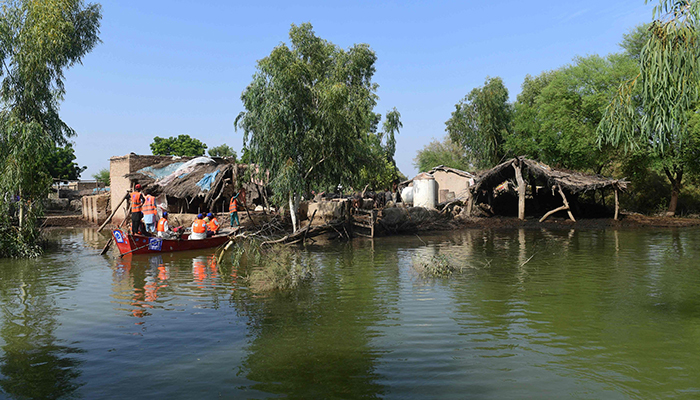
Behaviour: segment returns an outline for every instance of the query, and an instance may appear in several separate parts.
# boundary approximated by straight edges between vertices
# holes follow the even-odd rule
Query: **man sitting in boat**
[[[209,213],[208,212],[207,217],[209,221],[207,223],[208,232],[208,236],[212,236],[218,233],[220,228],[220,225],[213,213]]]
[[[158,222],[157,227],[157,237],[167,239],[174,239],[178,237],[170,228],[168,222],[168,213],[164,210],[162,217]]]
[[[203,219],[203,214],[199,213],[194,221],[192,225],[192,231],[189,236],[189,240],[199,240],[206,239],[207,235],[207,227],[205,222]]]

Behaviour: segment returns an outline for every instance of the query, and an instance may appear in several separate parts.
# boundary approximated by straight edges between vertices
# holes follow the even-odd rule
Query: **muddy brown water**
[[[489,399],[522,398],[639,399],[700,398],[700,228],[663,228],[622,230],[472,230],[417,236],[399,236],[307,247],[303,260],[319,267],[315,282],[291,293],[254,294],[231,263],[215,266],[209,251],[118,258],[98,255],[107,238],[90,228],[52,232],[59,246],[37,260],[0,260],[0,398],[74,398],[97,399],[126,398],[294,398]],[[445,280],[419,277],[413,266],[438,254],[462,270]]]

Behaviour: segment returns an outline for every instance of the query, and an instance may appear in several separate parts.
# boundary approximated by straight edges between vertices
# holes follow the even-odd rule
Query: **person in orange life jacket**
[[[140,233],[146,235],[146,230],[142,222],[143,213],[142,212],[142,208],[145,201],[144,197],[140,191],[142,186],[140,184],[136,184],[133,191],[130,196],[131,204],[131,224],[132,234]]]
[[[175,238],[175,234],[172,231],[169,226],[168,219],[168,213],[164,210],[162,217],[158,222],[157,227],[157,237],[161,238],[170,239]]]
[[[237,192],[236,195],[231,198],[229,206],[230,218],[230,226],[233,227],[234,221],[235,219],[236,225],[236,226],[240,226],[240,224],[238,216],[238,201],[237,199],[241,192]]]
[[[206,239],[206,233],[207,229],[205,221],[203,219],[203,214],[198,214],[192,225],[192,231],[189,236],[189,240],[197,240]]]
[[[150,190],[145,190],[146,195],[142,209],[143,216],[143,220],[145,224],[146,230],[150,233],[154,233],[156,230],[157,218],[157,214],[155,201],[155,197],[152,195]]]
[[[220,225],[218,221],[212,213],[208,213],[207,216],[206,220],[208,219],[207,225],[208,231],[210,233],[209,237],[210,236],[217,234],[220,228]]]

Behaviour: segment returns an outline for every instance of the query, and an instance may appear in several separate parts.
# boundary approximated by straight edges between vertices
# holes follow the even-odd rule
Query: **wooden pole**
[[[519,159],[512,164],[512,165],[515,170],[515,174],[516,180],[518,184],[518,219],[523,220],[525,219],[525,197],[526,187],[525,182],[522,176],[522,170],[519,164]]]
[[[619,211],[619,207],[618,192],[617,188],[614,189],[614,193],[615,207],[614,220],[618,221]]]
[[[110,235],[110,237],[108,241],[101,252],[100,255],[104,255],[108,251],[111,244],[113,240],[113,235]],[[124,223],[129,219],[129,215],[131,210],[131,206],[128,207],[128,211],[127,218],[126,216],[117,228],[121,228]]]
[[[124,201],[129,197],[129,193],[127,193],[123,198],[115,209],[106,220],[98,229],[97,232],[100,232],[111,220]]]

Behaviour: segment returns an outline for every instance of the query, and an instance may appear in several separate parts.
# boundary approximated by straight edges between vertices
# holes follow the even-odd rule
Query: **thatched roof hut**
[[[188,209],[194,202],[207,209],[224,209],[227,201],[237,190],[237,183],[249,166],[245,164],[236,164],[225,158],[211,157],[173,157],[162,160],[156,164],[147,166],[124,176],[134,182],[138,182],[155,196],[164,195],[173,200],[182,200],[179,209]],[[255,182],[242,185],[246,188],[248,202],[253,203],[263,195],[260,189],[264,182]]]
[[[563,200],[564,205],[546,214],[541,220],[545,219],[554,212],[566,210],[572,220],[574,219],[569,207],[566,194],[573,195],[589,191],[609,188],[615,191],[615,216],[617,220],[618,210],[618,192],[626,190],[628,182],[624,180],[608,178],[602,176],[558,169],[553,168],[543,163],[520,156],[506,161],[488,170],[480,172],[474,184],[470,189],[473,198],[478,198],[478,194],[486,192],[490,193],[503,182],[515,179],[518,183],[519,209],[518,215],[522,220],[524,216],[526,179],[533,179],[540,182],[544,182],[546,187],[553,191],[558,191]]]

